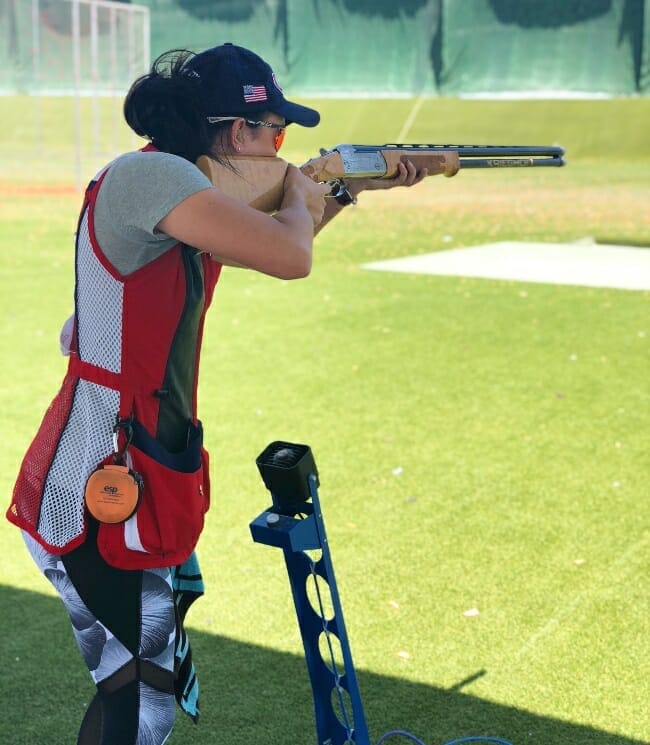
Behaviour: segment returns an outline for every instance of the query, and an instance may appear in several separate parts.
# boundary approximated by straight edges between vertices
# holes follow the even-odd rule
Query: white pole
[[[32,54],[34,87],[33,92],[35,100],[34,115],[34,122],[36,145],[36,152],[40,159],[42,155],[42,132],[41,99],[40,58],[41,54],[40,39],[39,12],[39,0],[32,0],[31,10],[32,12]]]
[[[115,156],[118,151],[118,141],[117,136],[119,124],[118,114],[117,67],[117,12],[115,7],[111,6],[109,10],[109,49],[111,90],[112,116],[112,151]]]
[[[142,8],[143,18],[143,33],[144,37],[143,42],[143,69],[142,73],[146,74],[151,64],[151,41],[150,18],[150,13],[149,8]]]
[[[134,48],[135,40],[135,24],[134,17],[137,9],[131,6],[129,10],[127,26],[128,50],[128,72],[129,86],[140,73],[134,66],[136,53]],[[131,148],[137,147],[136,143],[137,139],[135,134],[132,131],[130,136]]]
[[[81,69],[80,30],[80,9],[79,0],[72,0],[73,69],[74,89],[73,99],[74,103],[75,145],[75,176],[77,189],[81,192],[82,184],[82,166],[81,155],[82,145],[81,136],[82,132],[80,99]]]
[[[99,170],[99,153],[100,145],[99,141],[100,129],[99,94],[98,45],[98,11],[97,4],[93,3],[90,6],[90,48],[91,58],[92,100],[93,122],[93,153],[95,162],[94,165],[95,170]]]
[[[142,28],[143,40],[142,68],[137,75],[143,75],[148,73],[151,65],[151,43],[150,20],[150,9],[140,5],[139,10],[142,14]],[[141,144],[136,136],[132,133],[132,146],[137,147]]]

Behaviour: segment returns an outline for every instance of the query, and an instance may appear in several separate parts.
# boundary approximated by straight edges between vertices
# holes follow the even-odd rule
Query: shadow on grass
[[[235,745],[316,744],[311,693],[305,664],[302,657],[189,629],[201,684],[201,722],[197,727],[181,715],[168,745]],[[13,745],[73,745],[77,729],[94,689],[77,650],[63,605],[55,598],[0,585],[1,628],[0,651],[3,673],[0,679],[0,742]],[[639,741],[486,701],[462,692],[462,683],[447,690],[357,670],[371,742],[392,728],[409,730],[429,745],[440,745],[454,738],[472,735],[489,735],[506,739],[514,745],[648,745]],[[407,740],[391,739],[395,743]]]
[[[596,236],[595,240],[598,245],[628,246],[636,248],[650,248],[650,241],[645,240],[641,240],[637,238],[622,236]]]

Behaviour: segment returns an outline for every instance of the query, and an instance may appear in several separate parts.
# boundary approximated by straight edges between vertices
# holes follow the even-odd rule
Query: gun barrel
[[[346,152],[358,158],[368,157],[379,150],[388,153],[398,150],[408,157],[409,153],[416,154],[454,152],[458,154],[460,168],[560,167],[566,165],[563,156],[565,151],[561,146],[501,145],[464,145],[442,144],[414,144],[388,143],[381,145],[346,145]]]

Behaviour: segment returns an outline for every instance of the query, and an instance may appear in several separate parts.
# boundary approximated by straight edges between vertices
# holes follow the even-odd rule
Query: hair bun
[[[202,153],[208,137],[206,115],[202,101],[200,81],[188,74],[184,66],[193,53],[183,50],[173,50],[160,56],[154,63],[149,73],[137,79],[130,88],[124,103],[124,115],[128,124],[135,133],[150,140],[157,148],[195,160],[194,153],[198,144]]]

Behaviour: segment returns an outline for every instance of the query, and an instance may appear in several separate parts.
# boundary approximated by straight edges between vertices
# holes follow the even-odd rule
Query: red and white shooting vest
[[[60,390],[49,407],[39,429],[24,458],[6,518],[29,533],[50,552],[61,555],[80,545],[86,537],[87,516],[84,504],[84,488],[89,475],[101,463],[109,462],[113,452],[113,430],[117,415],[135,419],[136,435],[127,452],[127,463],[143,476],[144,495],[135,516],[118,525],[100,524],[97,546],[108,563],[121,568],[132,569],[181,564],[192,552],[203,526],[203,517],[209,506],[209,480],[207,455],[202,445],[202,430],[196,415],[197,380],[204,319],[222,266],[198,250],[178,244],[128,276],[121,276],[107,259],[96,241],[93,219],[95,201],[106,171],[89,187],[80,216],[76,240],[74,331],[69,366]]]

